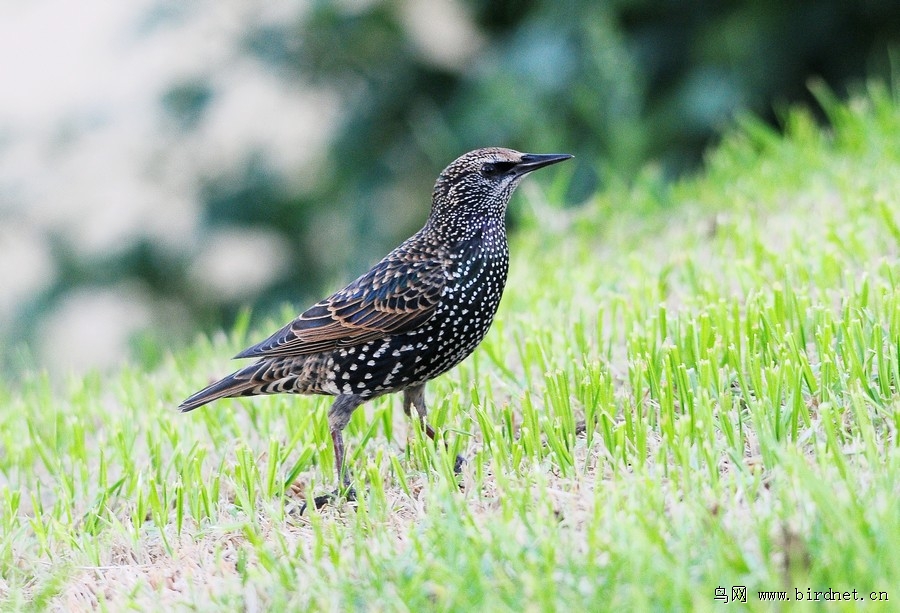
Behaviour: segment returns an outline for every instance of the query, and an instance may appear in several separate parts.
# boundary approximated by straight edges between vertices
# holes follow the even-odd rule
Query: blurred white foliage
[[[0,321],[8,319],[13,316],[18,305],[24,300],[45,289],[55,280],[56,268],[43,236],[32,227],[26,226],[0,223],[0,278],[2,286],[0,290]]]
[[[467,12],[465,3],[446,0],[409,0],[404,4],[403,21],[419,52],[428,60],[440,68],[449,69],[462,68],[475,57],[483,45],[484,41]]]
[[[272,232],[242,228],[216,231],[210,236],[190,270],[190,277],[199,290],[217,294],[233,300],[249,297],[263,289],[283,273],[288,262],[289,248],[282,237]]]
[[[127,355],[129,340],[133,334],[153,324],[153,313],[149,296],[138,287],[129,285],[110,288],[85,288],[76,290],[63,298],[42,322],[37,349],[43,365],[52,372],[80,372],[93,368],[105,369],[116,366]]]

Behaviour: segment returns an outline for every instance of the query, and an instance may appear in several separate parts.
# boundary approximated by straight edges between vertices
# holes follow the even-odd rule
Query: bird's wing
[[[445,263],[437,259],[404,252],[395,256],[391,254],[367,273],[343,289],[314,305],[269,338],[239,353],[236,358],[268,356],[292,356],[316,353],[342,347],[357,345],[419,328],[433,316],[447,280]]]

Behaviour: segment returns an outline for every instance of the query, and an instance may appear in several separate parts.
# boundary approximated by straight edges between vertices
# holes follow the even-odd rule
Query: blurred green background
[[[576,153],[577,159],[566,170],[565,206],[577,206],[612,182],[626,182],[649,168],[667,181],[698,168],[705,148],[743,111],[777,124],[780,111],[794,101],[814,105],[807,85],[819,78],[840,96],[870,77],[890,80],[900,31],[900,3],[893,1],[552,1],[492,2],[412,1],[183,2],[147,0],[119,3],[38,0],[0,5],[0,278],[0,337],[5,371],[41,366],[55,372],[112,366],[131,354],[150,365],[166,351],[233,322],[240,310],[251,305],[256,319],[289,302],[299,309],[357,275],[424,222],[435,176],[454,157],[476,146],[503,145],[526,151]]]

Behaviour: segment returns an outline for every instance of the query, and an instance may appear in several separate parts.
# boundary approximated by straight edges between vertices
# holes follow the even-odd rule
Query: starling
[[[183,413],[220,398],[282,393],[336,395],[328,416],[338,482],[342,482],[349,498],[352,494],[344,464],[345,453],[342,432],[356,407],[383,394],[402,391],[404,410],[409,417],[414,406],[428,436],[434,439],[434,430],[424,422],[427,412],[424,395],[425,384],[463,361],[485,337],[499,304],[506,283],[509,259],[504,215],[513,190],[527,173],[573,157],[567,154],[525,154],[505,148],[483,148],[461,155],[440,174],[433,189],[431,214],[423,227],[352,283],[309,308],[290,323],[261,342],[239,353],[235,358],[258,358],[254,362],[187,398],[179,407]],[[317,507],[325,501],[316,498]]]

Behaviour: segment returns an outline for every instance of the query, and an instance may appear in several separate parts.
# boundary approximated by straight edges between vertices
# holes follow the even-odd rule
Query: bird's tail
[[[263,393],[262,388],[266,385],[261,376],[268,368],[265,360],[249,365],[225,377],[190,396],[181,403],[178,408],[182,412],[187,412],[213,401],[221,398],[253,395]]]

